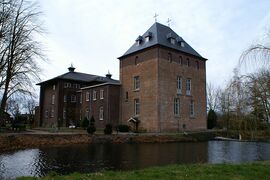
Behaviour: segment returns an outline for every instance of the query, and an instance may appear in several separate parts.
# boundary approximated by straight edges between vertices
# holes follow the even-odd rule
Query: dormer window
[[[173,38],[170,39],[171,44],[175,45],[173,44],[175,44],[175,39]]]
[[[145,42],[149,42],[152,37],[152,32],[148,32],[145,37]]]
[[[136,40],[136,43],[138,47],[141,43],[142,43],[143,39],[142,35],[141,37],[140,35]]]
[[[181,40],[180,45],[181,47],[185,47],[185,43],[182,41]]]

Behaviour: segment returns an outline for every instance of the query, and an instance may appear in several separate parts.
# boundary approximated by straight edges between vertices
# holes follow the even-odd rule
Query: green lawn
[[[77,179],[91,179],[112,180],[110,179],[118,180],[135,179],[141,180],[160,179],[164,180],[185,179],[211,179],[215,180],[230,179],[249,179],[253,180],[256,179],[265,180],[270,179],[270,162],[255,162],[257,163],[245,164],[219,164],[215,165],[211,164],[205,164],[183,165],[173,165],[161,167],[157,167],[149,168],[141,170],[125,171],[106,171],[102,172],[85,174],[75,173],[68,175],[64,176],[60,176],[53,173],[41,179],[49,180],[54,179],[66,179],[70,180]],[[27,177],[17,178],[21,180],[30,179],[38,179],[36,178]]]

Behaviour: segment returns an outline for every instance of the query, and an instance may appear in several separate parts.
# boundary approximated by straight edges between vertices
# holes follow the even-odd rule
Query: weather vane
[[[159,15],[155,13],[155,15],[153,17],[155,18],[155,22],[157,22],[157,18]]]
[[[168,17],[167,24],[168,22],[168,27],[170,27],[171,18],[170,20]]]

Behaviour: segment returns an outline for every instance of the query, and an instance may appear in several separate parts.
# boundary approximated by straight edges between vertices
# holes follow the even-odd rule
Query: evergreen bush
[[[117,129],[118,129],[119,132],[129,132],[129,126],[127,125],[121,124],[123,125],[118,125]]]
[[[104,134],[112,134],[112,125],[110,124],[106,124],[106,126],[104,130]]]

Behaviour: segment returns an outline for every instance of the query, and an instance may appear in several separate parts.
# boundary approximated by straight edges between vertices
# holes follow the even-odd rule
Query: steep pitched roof
[[[89,74],[77,72],[71,71],[66,73],[51,79],[39,83],[36,85],[40,85],[46,83],[50,81],[62,79],[67,80],[71,80],[85,82],[92,82],[92,81],[113,83],[120,83],[118,82],[120,81],[116,80],[106,77],[100,76]]]
[[[186,53],[193,55],[206,60],[205,58],[204,58],[197,52],[186,42],[185,42],[183,38],[178,35],[169,27],[156,22],[141,36],[139,36],[136,40],[136,41],[120,58],[134,53],[153,46],[158,45],[164,46],[170,48]],[[147,43],[144,38],[148,36],[150,36],[150,39]],[[175,40],[175,44],[170,43],[170,38],[172,38]],[[139,45],[137,45],[137,41],[141,41]],[[184,46],[181,46],[181,42],[184,43]]]

